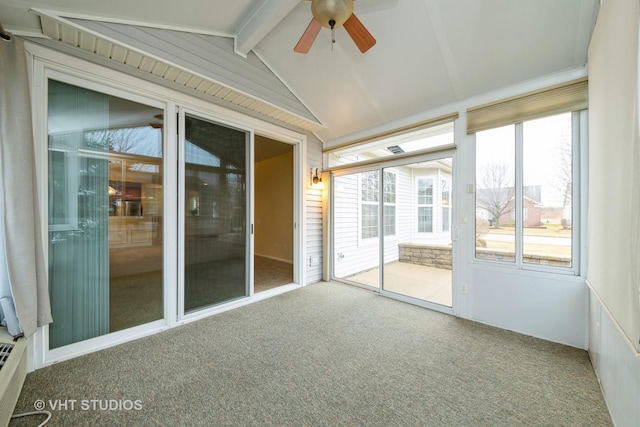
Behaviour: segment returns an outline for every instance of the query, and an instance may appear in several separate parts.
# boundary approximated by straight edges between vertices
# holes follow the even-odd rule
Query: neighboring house
[[[486,189],[481,188],[477,189],[476,198],[476,215],[488,221],[490,226],[510,224],[515,223],[515,211],[514,188],[509,186],[508,188]],[[544,207],[541,202],[541,185],[523,186],[523,226],[528,227],[533,227],[541,225]],[[496,212],[501,213],[496,218]]]

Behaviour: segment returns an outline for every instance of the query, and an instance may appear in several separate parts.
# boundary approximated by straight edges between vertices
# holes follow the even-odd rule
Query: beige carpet
[[[385,298],[368,291],[334,283],[311,285],[141,339],[42,369],[28,375],[16,411],[31,411],[39,398],[50,410],[52,402],[86,401],[87,409],[54,409],[50,426],[457,426],[611,426],[611,421],[587,353],[581,350],[509,332]],[[35,426],[36,419],[13,421],[10,426]],[[115,400],[116,409],[99,409],[108,405]],[[125,409],[137,401],[139,409]]]

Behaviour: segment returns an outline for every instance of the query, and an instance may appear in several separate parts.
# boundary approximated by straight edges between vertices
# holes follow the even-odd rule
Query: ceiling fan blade
[[[376,44],[376,40],[375,39],[364,26],[355,14],[352,14],[343,25],[346,30],[353,40],[361,52],[364,53]]]
[[[307,28],[294,48],[294,52],[301,53],[307,53],[310,49],[322,27],[322,25],[317,19],[313,18],[312,19]]]

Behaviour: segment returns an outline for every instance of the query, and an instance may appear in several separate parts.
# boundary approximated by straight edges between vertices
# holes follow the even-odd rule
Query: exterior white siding
[[[310,187],[310,176],[307,174],[303,174],[303,187],[305,191],[306,216],[305,221],[305,236],[306,254],[304,258],[301,262],[306,271],[306,284],[317,282],[322,279],[322,271],[323,259],[322,255],[323,245],[323,220],[322,216],[323,200],[323,193],[327,191]],[[307,138],[306,162],[307,166],[304,171],[310,171],[311,167],[316,167],[322,164],[322,143],[313,136],[309,134]]]
[[[431,243],[450,242],[449,233],[441,233],[441,193],[439,188],[440,174],[450,180],[450,173],[435,168],[415,170],[413,167],[404,166],[384,169],[396,175],[396,212],[395,235],[384,236],[384,263],[397,261],[399,257],[398,244],[403,243]],[[334,211],[333,215],[334,233],[333,237],[334,247],[334,277],[343,278],[379,266],[380,243],[378,238],[363,238],[361,220],[362,222],[361,181],[358,174],[353,174],[334,177]],[[433,205],[434,209],[434,233],[417,233],[417,201],[416,176],[428,176],[434,179]]]

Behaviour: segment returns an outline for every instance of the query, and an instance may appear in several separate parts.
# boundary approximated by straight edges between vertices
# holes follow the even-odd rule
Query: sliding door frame
[[[330,213],[330,242],[329,246],[330,272],[331,279],[375,291],[383,296],[420,306],[436,311],[452,314],[456,312],[457,302],[456,286],[459,267],[456,262],[458,232],[457,221],[457,195],[458,189],[456,173],[456,146],[447,146],[425,151],[412,155],[404,155],[400,158],[387,158],[383,160],[373,160],[369,162],[361,162],[354,166],[343,166],[330,169],[330,186],[331,190]],[[334,179],[337,177],[370,171],[378,171],[381,184],[383,180],[383,173],[385,169],[411,164],[438,160],[445,158],[452,158],[451,198],[454,202],[451,207],[452,272],[452,306],[450,307],[388,291],[384,289],[384,249],[385,245],[384,226],[384,185],[379,185],[378,192],[378,232],[379,240],[378,245],[379,287],[370,286],[335,277],[335,202]]]
[[[77,73],[73,73],[54,67],[48,66],[38,60],[34,66],[35,74],[41,78],[39,87],[33,95],[35,102],[34,114],[36,149],[36,169],[43,172],[38,185],[41,210],[41,219],[43,230],[48,230],[48,218],[46,206],[48,205],[48,163],[47,159],[48,145],[47,137],[48,121],[48,97],[47,93],[48,81],[51,79],[90,90],[157,108],[167,111],[167,102],[141,93],[133,93],[111,85],[105,84]],[[122,330],[108,333],[59,347],[54,349],[50,349],[49,336],[49,325],[42,327],[36,335],[34,346],[34,351],[38,356],[35,361],[36,366],[44,366],[62,360],[71,358],[121,342],[145,335],[162,328],[166,325],[167,305],[164,301],[164,306],[163,310],[164,318]],[[48,232],[42,232],[44,259],[49,260],[48,241]],[[167,160],[165,156],[168,146],[165,126],[162,147],[163,151],[162,164],[166,165]],[[166,298],[167,278],[163,273],[163,298]],[[163,174],[163,182],[166,183],[168,175],[166,170]],[[163,242],[163,251],[166,252],[166,242]],[[168,208],[166,204],[163,207],[165,214]]]
[[[307,280],[305,234],[308,196],[306,183],[308,178],[307,157],[307,134],[217,104],[117,71],[33,43],[27,42],[25,46],[31,58],[27,61],[31,88],[32,108],[36,146],[36,159],[38,194],[42,228],[46,231],[48,222],[47,213],[47,108],[46,79],[52,75],[58,80],[85,88],[163,109],[165,116],[163,132],[163,183],[165,195],[178,195],[178,124],[176,119],[179,106],[197,115],[234,128],[248,130],[250,155],[253,159],[254,133],[294,146],[294,283],[254,295],[251,289],[247,297],[182,317],[178,314],[177,257],[178,233],[178,197],[166,197],[164,201],[163,284],[164,318],[159,320],[55,349],[49,351],[48,326],[40,327],[30,339],[28,367],[29,371],[156,333],[173,327],[257,301],[305,285]],[[248,206],[247,230],[251,231],[254,201],[252,192],[247,194]],[[41,244],[47,260],[48,236],[43,232]],[[253,167],[251,163],[247,179],[253,181]],[[253,271],[251,267],[248,276],[253,283]]]
[[[254,244],[254,134],[252,129],[235,123],[228,122],[210,114],[183,106],[178,106],[178,173],[177,210],[178,214],[177,223],[177,257],[178,261],[177,278],[177,318],[178,322],[192,318],[199,318],[208,313],[213,313],[228,305],[235,305],[237,301],[253,296],[254,278],[254,262],[253,258]],[[197,309],[189,313],[185,313],[185,254],[186,246],[185,217],[184,206],[186,206],[185,182],[186,160],[186,144],[185,119],[186,115],[205,121],[244,132],[247,137],[245,141],[245,166],[246,170],[245,185],[245,203],[246,215],[244,220],[246,233],[245,239],[245,295],[227,302],[223,302]]]

